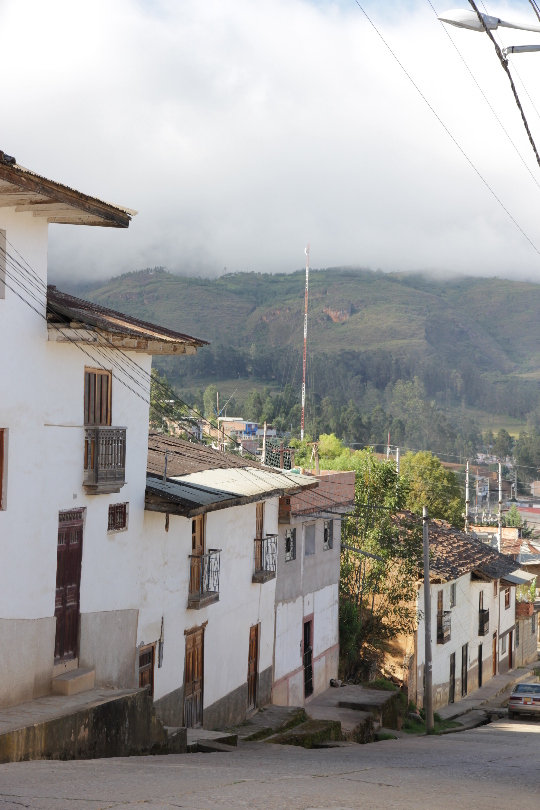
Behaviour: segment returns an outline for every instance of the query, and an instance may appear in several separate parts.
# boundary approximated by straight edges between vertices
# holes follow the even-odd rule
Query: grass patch
[[[372,681],[361,684],[366,688],[382,690],[387,691],[399,691],[399,687],[391,681],[385,678],[381,677]]]
[[[408,717],[403,720],[401,730],[410,734],[426,734],[425,714],[424,709],[420,710],[421,718],[420,720]],[[463,725],[457,721],[447,720],[443,720],[441,716],[435,712],[434,715],[434,728],[433,733],[438,734],[445,730],[461,727]]]
[[[398,739],[398,738],[390,733],[384,732],[377,732],[375,735],[375,741],[394,740]]]

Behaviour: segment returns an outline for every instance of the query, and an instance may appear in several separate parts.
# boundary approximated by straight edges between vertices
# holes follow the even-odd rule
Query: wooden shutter
[[[264,502],[260,502],[256,504],[256,539],[263,539],[264,510]]]
[[[112,375],[110,371],[86,368],[85,373],[84,402],[84,423],[87,425],[107,426],[111,424],[111,381]]]

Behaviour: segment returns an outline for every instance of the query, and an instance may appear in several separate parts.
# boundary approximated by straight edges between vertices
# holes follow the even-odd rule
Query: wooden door
[[[497,634],[495,633],[493,634],[492,649],[492,674],[494,677],[497,673]]]
[[[204,516],[201,515],[192,520],[192,552],[190,582],[190,593],[199,593],[201,587],[202,565],[202,557],[204,553]]]
[[[149,645],[139,649],[139,688],[146,688],[150,695],[153,696],[154,686],[154,673],[155,651],[155,645]]]
[[[309,697],[313,692],[313,685],[312,634],[312,621],[307,621],[304,623],[303,656],[304,678],[304,696]]]
[[[257,702],[258,663],[259,629],[259,625],[255,625],[250,628],[248,663],[248,710],[256,708]]]
[[[74,513],[60,513],[57,546],[57,567],[55,601],[56,632],[55,645],[55,663],[77,657],[82,550],[83,530],[82,511]]]
[[[483,645],[479,643],[478,650],[478,688],[482,687],[483,679]]]
[[[462,645],[461,681],[461,691],[462,697],[467,696],[468,686],[467,680],[468,678],[468,644]]]
[[[203,718],[203,668],[204,664],[203,645],[204,629],[200,628],[186,636],[186,653],[184,695],[184,723],[186,727],[194,728],[202,726]]]
[[[509,665],[509,669],[513,669],[513,631],[510,631],[508,635],[508,649]]]
[[[455,653],[450,654],[450,667],[449,690],[449,703],[451,704],[455,702],[455,662],[456,660]]]

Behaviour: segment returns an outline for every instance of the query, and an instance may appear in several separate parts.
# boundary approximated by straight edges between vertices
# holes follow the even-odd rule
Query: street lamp
[[[480,32],[485,30],[474,10],[467,10],[455,9],[444,12],[437,16],[439,20],[457,27]],[[497,17],[481,13],[480,15],[487,30],[495,30],[500,27],[522,30],[540,33],[540,26],[532,26],[504,21]],[[535,47],[533,46],[522,46],[525,47]]]

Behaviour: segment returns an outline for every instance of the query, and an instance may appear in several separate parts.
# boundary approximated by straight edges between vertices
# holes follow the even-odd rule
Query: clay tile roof
[[[57,321],[66,324],[73,322],[99,329],[111,333],[152,341],[160,341],[173,344],[180,343],[195,347],[208,345],[207,341],[188,335],[176,332],[163,327],[152,324],[64,293],[49,285],[47,289],[47,321],[52,324]]]
[[[500,579],[520,567],[518,563],[510,557],[501,553],[485,544],[471,535],[454,528],[445,521],[431,519],[429,525],[430,571],[447,581],[454,580],[468,573],[473,573],[491,579]],[[397,516],[397,521],[405,526],[409,520],[421,521],[420,517],[404,512]]]

